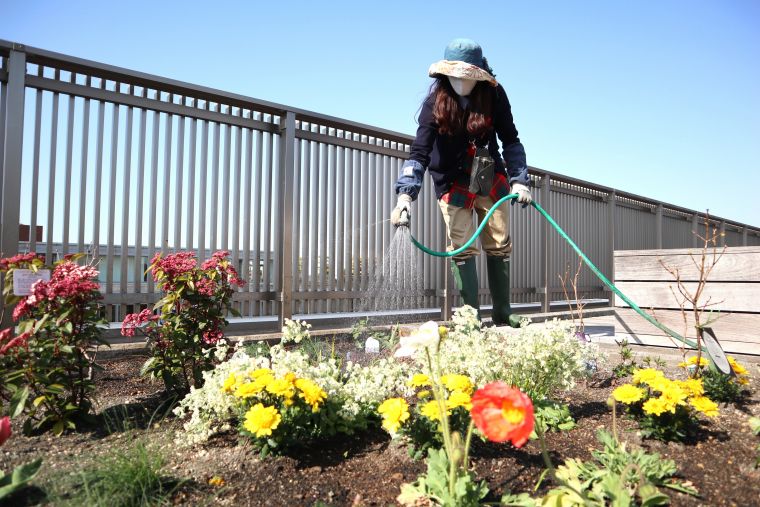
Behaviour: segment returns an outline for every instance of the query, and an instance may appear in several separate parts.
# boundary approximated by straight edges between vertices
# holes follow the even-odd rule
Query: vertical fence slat
[[[77,244],[77,252],[84,252],[85,223],[87,196],[88,153],[89,135],[90,103],[90,99],[85,97],[83,107],[83,115],[80,170],[79,215],[79,222]],[[91,85],[91,79],[88,75],[86,82],[88,87]],[[36,192],[36,186],[34,183],[33,186]]]
[[[151,173],[150,175],[151,185],[149,207],[149,218],[148,222],[149,226],[148,241],[148,262],[151,262],[155,255],[156,249],[157,210],[158,204],[158,168],[159,146],[160,113],[154,111],[153,116],[151,159]],[[147,280],[148,286],[148,292],[154,292],[154,284],[153,277],[149,276]]]
[[[172,144],[174,116],[172,113],[165,116],[163,152],[164,150],[163,177],[163,192],[161,240],[161,251],[163,255],[167,255],[169,248],[169,226],[171,187],[172,159]]]
[[[254,274],[253,279],[255,292],[259,293],[263,291],[261,284],[262,277],[261,262],[261,228],[263,213],[263,198],[265,193],[263,189],[263,131],[257,131],[255,135],[256,139],[255,158],[255,190],[254,195],[257,201],[257,216],[253,223],[253,247],[254,251],[253,270]],[[253,306],[253,316],[261,314],[261,304],[256,302]]]
[[[210,211],[211,209],[210,226],[210,251],[213,252],[217,249],[217,241],[218,237],[217,233],[218,221],[218,206],[219,162],[220,126],[216,121],[213,125],[213,141],[211,167],[211,175],[212,181]]]
[[[200,171],[199,204],[198,211],[199,215],[198,234],[198,250],[197,257],[200,262],[205,261],[206,243],[206,224],[207,196],[208,160],[209,128],[209,121],[202,121],[201,146],[201,154],[199,170]]]
[[[29,247],[31,252],[36,252],[36,235],[37,221],[39,186],[40,155],[41,151],[42,107],[42,91],[38,89],[35,94],[35,112],[34,135],[34,148],[32,174],[31,204],[30,227],[30,238]],[[4,115],[0,114],[0,124]]]
[[[54,92],[53,97],[51,120],[50,147],[48,184],[48,202],[47,231],[46,238],[47,242],[46,247],[46,258],[48,263],[53,262],[53,228],[54,210],[55,198],[54,200],[56,177],[56,168],[58,131],[59,99],[59,94]]]
[[[181,233],[182,207],[184,174],[184,148],[185,126],[185,116],[177,116],[178,127],[176,143],[175,186],[175,203],[173,220],[174,230],[174,237],[173,246],[175,251],[181,250]]]
[[[137,176],[136,201],[135,248],[135,253],[133,261],[133,274],[134,292],[138,293],[142,292],[142,281],[144,276],[145,268],[143,264],[142,232],[144,205],[145,167],[146,142],[147,110],[138,110],[140,117],[139,123],[138,144]],[[143,93],[143,97],[145,97],[146,90],[144,88]]]
[[[120,276],[120,294],[127,294],[128,276],[129,244],[128,241],[129,224],[131,168],[132,142],[133,112],[133,107],[127,108],[127,118],[125,136],[123,173],[122,182],[122,226],[120,264],[121,271]]]
[[[243,197],[244,201],[243,206],[244,211],[243,226],[243,261],[241,277],[246,282],[244,288],[244,292],[252,292],[252,287],[250,282],[251,278],[250,256],[251,250],[251,224],[252,181],[253,131],[250,129],[246,129],[245,142],[246,147],[245,154]],[[249,301],[248,308],[243,314],[247,316],[251,315],[250,310],[251,304]],[[250,114],[252,118],[253,113],[251,110]]]
[[[65,180],[64,186],[63,207],[62,247],[62,254],[65,255],[69,253],[69,220],[71,205],[72,168],[73,160],[73,139],[74,127],[75,105],[75,97],[70,94],[68,103],[67,120],[66,143]],[[74,79],[74,73],[70,79]]]
[[[221,250],[228,250],[229,242],[229,235],[230,225],[229,218],[230,200],[231,142],[233,127],[229,125],[225,125],[223,161],[223,183],[221,204],[222,210],[221,224],[220,225],[222,237],[221,238]]]
[[[194,227],[196,211],[195,206],[195,196],[196,188],[195,183],[197,170],[196,165],[197,122],[197,117],[190,119],[190,129],[188,159],[188,188],[187,192],[185,220],[186,220],[185,248],[189,251],[193,251],[194,239]]]

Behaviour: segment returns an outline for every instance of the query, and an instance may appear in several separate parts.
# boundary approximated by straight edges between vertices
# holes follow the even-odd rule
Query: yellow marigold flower
[[[240,398],[247,398],[252,397],[258,394],[262,391],[262,387],[253,382],[247,382],[242,384],[237,385],[234,392],[234,396]]]
[[[260,368],[249,372],[249,377],[254,380],[260,377],[265,375],[269,375],[273,376],[273,372],[271,369],[267,368]]]
[[[748,370],[747,370],[741,365],[731,356],[727,356],[727,358],[734,372],[738,375],[744,375],[748,374]]]
[[[676,381],[676,384],[682,389],[690,396],[700,396],[704,394],[704,388],[701,379],[689,379],[685,381]]]
[[[421,373],[413,374],[412,380],[411,378],[407,383],[410,387],[415,387],[430,386],[430,380],[429,376]]]
[[[446,405],[448,409],[453,409],[457,407],[463,407],[469,410],[472,408],[471,398],[470,394],[458,390],[454,390],[449,396],[448,400],[446,401]]]
[[[271,382],[275,380],[275,377],[270,373],[264,373],[253,380],[252,383],[258,387],[260,391],[264,390]]]
[[[281,378],[279,379],[275,379],[268,383],[266,390],[273,395],[282,397],[286,399],[291,399],[294,395],[294,389],[292,384],[285,378]]]
[[[700,356],[699,361],[699,366],[701,367],[705,367],[709,365],[708,361],[704,356]],[[697,356],[692,356],[687,359],[686,364],[689,365],[697,365]]]
[[[386,430],[392,434],[396,434],[403,423],[410,418],[409,407],[406,401],[402,398],[397,398],[386,399],[377,409],[378,413],[381,414],[383,420],[382,425]]]
[[[235,373],[231,373],[224,382],[223,387],[223,392],[228,393],[232,393],[235,389],[238,382],[238,377]]]
[[[277,428],[281,420],[281,416],[274,406],[268,406],[258,403],[249,409],[245,416],[245,420],[243,425],[245,429],[259,438],[265,436],[271,435],[273,430]]]
[[[689,401],[690,405],[700,412],[707,416],[712,417],[718,416],[718,405],[714,402],[708,398],[704,396],[698,396],[690,399]]]
[[[644,369],[638,369],[634,370],[632,380],[634,384],[648,384],[659,379],[664,378],[663,372],[652,368],[648,368]]]
[[[430,390],[422,390],[417,393],[417,397],[420,399],[422,399],[430,397],[432,393],[431,392]]]
[[[225,481],[222,477],[218,476],[213,476],[208,480],[208,484],[213,486],[220,487],[225,485]]]
[[[650,398],[644,403],[642,407],[645,413],[652,415],[658,416],[667,411],[667,405],[666,401],[661,398]]]
[[[473,385],[471,381],[467,376],[458,374],[450,374],[441,376],[441,383],[450,391],[458,390],[472,395]]]
[[[673,381],[662,376],[662,377],[655,378],[648,382],[649,387],[654,391],[664,392],[672,388]]]
[[[440,421],[441,419],[440,408],[436,400],[431,400],[423,404],[420,408],[420,414],[429,419],[433,421]]]
[[[287,372],[284,377],[285,379],[293,385],[295,385],[297,378],[296,374],[292,372]]]
[[[666,409],[672,413],[675,413],[676,406],[685,404],[689,394],[674,382],[671,382],[670,386],[663,391],[660,398],[664,401]]]
[[[644,396],[644,390],[630,384],[624,384],[613,390],[612,395],[616,401],[626,404],[631,404],[640,401]]]
[[[312,411],[315,412],[319,411],[320,406],[327,397],[327,393],[318,385],[309,379],[300,378],[295,381],[296,387],[301,391],[299,395],[304,401],[312,407]]]
[[[743,376],[741,376],[736,378],[736,382],[743,385],[748,385],[750,380]]]

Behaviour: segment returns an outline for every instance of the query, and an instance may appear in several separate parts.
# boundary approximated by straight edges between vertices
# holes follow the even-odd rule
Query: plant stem
[[[465,442],[464,450],[463,463],[462,467],[466,473],[469,469],[469,453],[474,426],[474,422],[471,417],[468,427]]]

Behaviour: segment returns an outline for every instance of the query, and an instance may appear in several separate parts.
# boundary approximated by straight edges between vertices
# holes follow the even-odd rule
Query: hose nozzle
[[[407,210],[402,210],[400,216],[398,223],[395,225],[398,227],[408,227],[409,225],[409,215]]]

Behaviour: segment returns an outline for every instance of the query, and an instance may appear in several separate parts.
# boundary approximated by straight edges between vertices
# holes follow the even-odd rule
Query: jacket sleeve
[[[494,114],[494,127],[501,143],[503,157],[505,162],[510,184],[515,183],[520,183],[529,187],[529,181],[528,171],[524,146],[520,142],[511,111],[511,106],[504,89],[501,85],[497,85],[497,96]]]
[[[396,194],[407,194],[415,201],[421,189],[424,174],[430,162],[430,156],[437,133],[438,128],[432,113],[434,98],[431,94],[425,101],[421,109],[418,121],[419,124],[415,138],[410,149],[410,158],[401,166],[401,172],[395,186]]]

